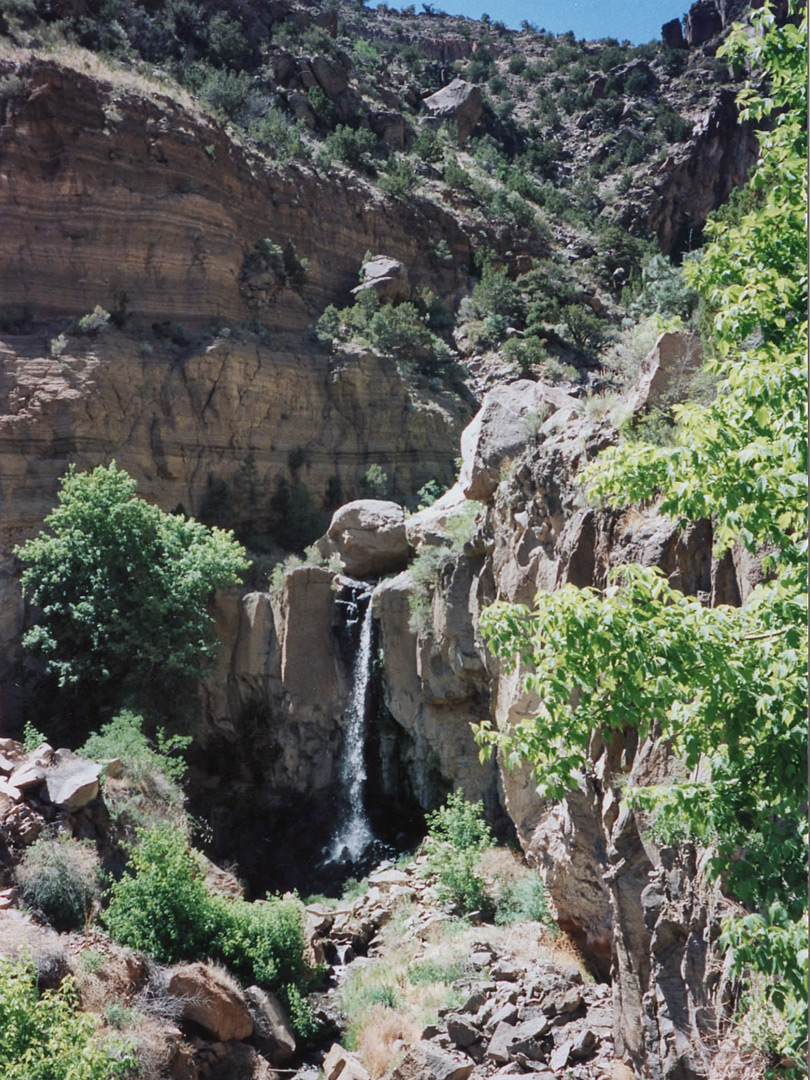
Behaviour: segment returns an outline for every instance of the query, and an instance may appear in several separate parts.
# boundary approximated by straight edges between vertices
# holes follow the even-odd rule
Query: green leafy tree
[[[531,761],[545,793],[558,798],[572,785],[575,771],[587,766],[587,746],[593,729],[609,736],[630,726],[671,742],[693,774],[690,781],[635,793],[635,800],[655,813],[655,828],[662,840],[693,839],[711,849],[710,869],[747,908],[748,915],[728,922],[722,939],[739,973],[756,972],[772,1017],[766,1044],[788,1070],[807,1053],[806,765],[807,337],[806,191],[807,21],[777,27],[770,6],[753,15],[754,37],[737,27],[724,48],[732,63],[749,62],[757,71],[760,89],[749,86],[740,95],[743,118],[763,122],[760,158],[750,184],[758,194],[733,223],[707,227],[711,242],[685,273],[714,313],[714,350],[708,364],[719,385],[712,403],[677,405],[675,445],[624,444],[601,453],[583,476],[592,494],[614,507],[658,498],[661,511],[680,521],[712,517],[718,556],[738,542],[763,557],[772,578],[755,589],[742,607],[707,608],[670,587],[658,570],[632,566],[618,569],[604,592],[567,586],[553,595],[539,595],[535,609],[496,603],[482,619],[484,635],[507,664],[521,663],[541,701],[539,717],[501,733],[484,725],[477,736],[486,750],[498,745],[509,762]]]
[[[122,702],[160,703],[163,697],[204,675],[214,659],[216,644],[207,605],[212,590],[234,584],[248,565],[243,550],[230,533],[167,513],[135,496],[136,482],[114,463],[83,474],[71,467],[62,480],[58,505],[44,521],[49,530],[15,550],[25,567],[21,583],[26,596],[38,609],[37,624],[24,635],[23,647],[44,659],[48,671],[57,677],[60,687],[78,689],[91,701],[107,704]]]
[[[130,1048],[118,1040],[101,1041],[97,1034],[97,1023],[91,1016],[79,1012],[75,985],[71,979],[64,980],[58,991],[38,992],[36,966],[0,957],[0,1072],[5,1080],[116,1080],[134,1075],[136,1062]]]

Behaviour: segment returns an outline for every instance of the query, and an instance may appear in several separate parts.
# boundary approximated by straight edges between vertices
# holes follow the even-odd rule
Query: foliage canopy
[[[5,1080],[112,1080],[131,1076],[136,1064],[134,1056],[128,1048],[118,1041],[108,1041],[105,1046],[98,1038],[95,1019],[77,1010],[77,994],[72,979],[65,979],[58,991],[38,992],[36,966],[0,957],[0,1071]]]
[[[37,624],[24,635],[23,646],[44,659],[48,671],[57,677],[60,687],[77,688],[106,702],[156,702],[185,681],[200,679],[214,659],[216,644],[206,604],[212,590],[234,584],[248,565],[243,550],[230,533],[163,511],[135,496],[136,482],[113,462],[82,474],[71,467],[62,480],[58,506],[45,519],[48,530],[15,550],[25,567],[21,582],[26,597],[39,608]]]
[[[761,973],[771,1005],[781,1014],[768,1047],[788,1061],[806,1053],[806,859],[807,847],[806,704],[807,396],[805,351],[807,334],[806,193],[807,20],[778,27],[769,6],[753,15],[754,36],[737,27],[724,48],[732,63],[750,62],[758,77],[739,96],[743,117],[766,122],[751,186],[758,194],[733,225],[708,225],[711,242],[685,273],[714,315],[714,347],[708,365],[720,384],[714,402],[675,406],[679,424],[674,445],[624,444],[601,453],[583,477],[592,495],[615,507],[658,498],[661,511],[682,522],[711,516],[718,556],[738,543],[763,558],[772,578],[754,589],[743,606],[708,608],[673,589],[655,568],[619,567],[603,592],[566,586],[557,593],[538,596],[536,608],[495,603],[481,621],[489,645],[510,665],[521,664],[541,703],[538,717],[501,732],[483,724],[477,735],[485,751],[499,746],[509,762],[531,761],[544,792],[559,799],[585,765],[592,730],[610,735],[629,726],[672,742],[691,771],[689,781],[635,793],[635,799],[656,814],[656,830],[662,839],[690,838],[711,849],[710,869],[750,912],[726,926],[723,940],[738,967]]]

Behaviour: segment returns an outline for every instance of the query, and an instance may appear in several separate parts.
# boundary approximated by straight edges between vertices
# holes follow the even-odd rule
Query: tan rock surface
[[[271,349],[250,341],[219,338],[179,359],[169,350],[142,356],[137,339],[111,330],[94,341],[77,337],[59,360],[42,358],[46,343],[30,340],[0,347],[0,650],[7,662],[19,640],[24,612],[15,576],[14,546],[36,533],[55,502],[59,479],[72,461],[80,470],[114,459],[138,481],[140,495],[168,510],[180,505],[196,516],[216,513],[215,521],[259,535],[281,524],[278,497],[296,485],[304,485],[317,512],[336,483],[348,494],[356,491],[370,461],[380,464],[405,489],[415,490],[431,476],[451,476],[454,448],[467,411],[449,393],[412,395],[393,364],[371,354],[345,354],[333,360],[297,337],[280,339]],[[3,706],[13,713],[15,696],[9,690]],[[217,492],[226,494],[216,506],[211,499]]]
[[[252,1035],[254,1027],[246,1001],[234,982],[205,964],[193,963],[178,968],[173,972],[168,985],[169,995],[182,999],[183,1016],[185,1020],[193,1021],[219,1040],[246,1039]]]
[[[27,306],[34,318],[86,313],[99,304],[111,311],[121,293],[127,293],[129,311],[146,321],[171,319],[188,326],[209,325],[214,317],[239,322],[257,315],[275,329],[300,329],[312,323],[328,302],[345,303],[366,250],[383,250],[409,267],[415,280],[452,299],[465,285],[461,271],[431,263],[424,236],[444,236],[457,256],[456,267],[467,267],[470,243],[454,220],[431,202],[411,207],[388,199],[372,187],[341,173],[339,183],[301,165],[280,172],[229,140],[222,128],[173,100],[155,86],[150,97],[111,72],[98,79],[49,60],[36,59],[17,68],[9,60],[0,63],[0,74],[17,73],[25,88],[9,102],[0,140],[4,179],[0,195],[0,288],[6,308]],[[301,257],[309,258],[309,278],[301,293],[270,280],[253,282],[250,261],[255,242],[267,237],[280,246],[292,239]]]
[[[353,501],[339,508],[333,516],[327,534],[346,574],[356,577],[380,576],[404,569],[408,560],[408,541],[406,531],[404,510],[399,504],[383,500],[364,499]]]
[[[650,352],[642,362],[637,383],[629,401],[629,406],[633,412],[656,405],[669,404],[687,399],[689,380],[701,366],[703,354],[702,344],[696,334],[676,331],[661,334]]]

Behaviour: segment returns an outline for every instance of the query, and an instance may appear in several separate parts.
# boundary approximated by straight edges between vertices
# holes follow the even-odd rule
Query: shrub
[[[138,842],[130,848],[132,870],[112,886],[110,904],[105,916],[111,935],[120,943],[148,953],[165,964],[206,955],[225,963],[237,974],[275,991],[288,986],[306,987],[313,975],[305,960],[301,906],[296,900],[271,898],[267,902],[255,903],[208,894],[198,859],[181,834],[164,824],[139,833]]]
[[[0,1072],[5,1080],[123,1080],[131,1075],[137,1064],[130,1048],[118,1040],[100,1041],[97,1036],[97,1021],[89,1015],[79,1012],[75,983],[69,978],[63,981],[59,989],[39,994],[35,966],[0,957]]]
[[[106,786],[106,800],[111,814],[117,825],[128,829],[147,826],[162,820],[168,820],[182,831],[186,830],[183,792],[180,785],[186,770],[185,761],[176,755],[190,743],[190,738],[176,735],[167,737],[161,729],[157,729],[154,742],[143,732],[144,718],[124,709],[98,732],[91,734],[80,751],[81,755],[100,761],[118,758],[122,762],[124,783]]]
[[[335,113],[334,106],[323,90],[318,84],[315,84],[308,89],[307,94],[310,105],[317,119],[327,128],[332,128],[334,123]]]
[[[25,753],[30,753],[47,741],[46,738],[28,719],[25,723],[23,731],[23,745]]]
[[[81,755],[97,761],[118,758],[122,761],[125,774],[134,781],[145,784],[153,784],[156,774],[163,775],[176,789],[186,773],[186,762],[175,755],[190,745],[191,738],[175,735],[167,737],[161,729],[157,731],[155,745],[143,732],[144,718],[125,708],[96,733],[91,734],[80,751]]]
[[[510,74],[519,75],[526,69],[526,59],[522,54],[516,53],[511,56],[508,63],[508,67]]]
[[[656,127],[667,140],[677,142],[684,141],[692,135],[692,125],[687,121],[668,103],[664,102],[659,107],[656,117]]]
[[[427,375],[440,374],[450,359],[450,351],[447,345],[427,327],[426,320],[415,304],[409,302],[396,305],[380,304],[378,296],[371,290],[363,290],[357,297],[353,306],[340,310],[331,305],[326,308],[317,325],[317,332],[321,340],[341,341],[358,340],[394,359],[400,369],[407,372],[415,370]]]
[[[631,69],[624,81],[624,89],[626,93],[637,96],[645,94],[654,88],[655,84],[655,77],[648,67],[644,66],[639,66]]]
[[[489,213],[493,216],[507,221],[519,228],[527,228],[535,223],[535,212],[522,196],[513,190],[498,189],[492,197],[489,203]]]
[[[688,286],[681,268],[673,265],[664,255],[656,254],[644,260],[641,272],[641,290],[628,309],[635,319],[658,315],[666,319],[676,316],[687,320],[696,309],[698,302],[698,294]]]
[[[290,1021],[299,1042],[306,1046],[314,1044],[321,1030],[321,1026],[310,1005],[296,985],[290,984],[285,988],[284,996]]]
[[[306,565],[304,560],[300,557],[294,554],[290,554],[272,568],[269,583],[269,591],[274,594],[280,593],[283,588],[286,574],[302,566]]]
[[[442,160],[444,150],[442,143],[435,129],[427,126],[423,126],[413,144],[412,151],[426,163],[434,164]]]
[[[330,133],[324,141],[324,149],[327,156],[334,156],[353,168],[365,171],[373,171],[373,153],[377,147],[377,138],[374,133],[366,129],[354,129],[346,125],[338,125],[334,132]]]
[[[251,85],[251,76],[247,71],[212,70],[203,81],[199,89],[199,97],[217,113],[226,119],[235,122],[239,121],[245,108]]]
[[[549,908],[544,884],[539,874],[533,871],[525,877],[506,883],[499,892],[494,917],[497,925],[507,925],[521,921],[539,922],[550,928],[557,928]]]
[[[111,314],[97,304],[92,313],[83,316],[78,320],[76,328],[77,332],[87,335],[94,335],[108,328],[111,318]]]
[[[295,244],[292,240],[287,240],[283,248],[266,237],[255,242],[253,250],[249,255],[246,262],[247,268],[252,271],[264,269],[272,271],[281,286],[289,286],[300,292],[308,278],[309,260],[299,256]]]
[[[103,916],[112,937],[122,944],[148,953],[165,964],[207,953],[213,928],[211,907],[200,866],[184,836],[166,823],[139,832],[137,842],[129,848],[131,868],[110,890],[110,905]]]
[[[415,191],[419,183],[419,178],[410,160],[405,155],[396,155],[393,164],[389,165],[387,172],[379,179],[379,185],[382,190],[393,197],[405,198]]]
[[[471,189],[471,177],[457,162],[453,157],[446,164],[443,171],[443,178],[445,183],[451,188],[456,191],[469,193]]]
[[[438,879],[440,895],[455,904],[463,913],[490,908],[491,904],[483,878],[475,872],[481,851],[492,844],[492,835],[484,819],[482,803],[470,804],[465,800],[462,790],[450,794],[445,805],[426,817],[429,832],[425,844],[428,857],[428,868]]]
[[[50,345],[50,354],[53,358],[58,359],[68,346],[68,337],[63,333],[61,333],[51,340]]]
[[[490,93],[495,96],[499,96],[507,90],[507,81],[497,72],[491,76],[488,82],[488,88]]]
[[[572,342],[580,348],[586,350],[597,350],[604,344],[606,337],[604,323],[593,312],[586,310],[579,304],[569,304],[563,310],[562,315],[568,336]]]
[[[362,481],[362,485],[372,498],[380,499],[384,499],[388,497],[390,493],[390,482],[388,476],[379,464],[373,463],[367,469]]]
[[[515,362],[523,375],[529,374],[535,366],[542,364],[548,357],[546,349],[537,337],[531,336],[524,338],[512,338],[504,344],[503,351],[507,357]]]
[[[285,244],[282,254],[282,267],[287,282],[299,292],[308,279],[309,260],[305,258],[300,257],[297,252],[296,246],[292,240],[288,240]]]
[[[517,284],[510,278],[506,269],[497,267],[487,262],[482,271],[481,281],[474,286],[471,298],[473,308],[481,318],[491,315],[499,315],[513,323],[521,323],[524,316],[524,307]]]
[[[417,493],[417,507],[420,511],[433,505],[442,495],[446,490],[446,485],[442,485],[439,481],[434,478],[428,481],[421,487]]]
[[[309,151],[304,140],[305,126],[301,120],[292,122],[286,113],[272,105],[262,116],[252,121],[248,127],[248,135],[263,151],[270,154],[279,165],[287,164],[296,157],[308,157]]]
[[[444,545],[425,545],[419,549],[416,557],[410,567],[409,572],[415,587],[409,595],[409,629],[416,634],[431,633],[430,617],[432,594],[441,581],[443,572],[452,560],[454,554],[449,547]]]
[[[273,990],[280,990],[289,985],[306,986],[312,975],[304,959],[304,939],[301,904],[294,900],[275,898],[259,903],[249,903],[242,900],[222,897],[208,897],[208,917],[212,932],[206,948],[216,958],[222,961],[238,975]]]
[[[236,70],[249,66],[252,54],[252,50],[240,23],[228,14],[220,11],[213,15],[208,25],[209,51],[211,55],[218,64]]]
[[[244,551],[231,535],[178,515],[168,514],[135,496],[136,482],[113,463],[79,474],[72,466],[62,480],[58,506],[44,520],[49,531],[15,549],[24,566],[21,583],[26,596],[39,610],[39,622],[23,636],[23,647],[43,658],[49,672],[58,678],[60,686],[82,690],[86,702],[105,701],[114,705],[126,697],[159,709],[179,687],[202,677],[213,661],[217,648],[207,602],[212,589],[233,584],[248,566]]]
[[[101,896],[101,867],[94,845],[63,835],[56,838],[39,838],[25,852],[17,872],[17,880],[23,904],[41,915],[59,931],[82,930],[90,921]]]
[[[487,49],[479,48],[467,65],[464,71],[464,77],[471,82],[476,83],[481,83],[486,81],[490,76],[494,69],[494,61],[489,53]]]

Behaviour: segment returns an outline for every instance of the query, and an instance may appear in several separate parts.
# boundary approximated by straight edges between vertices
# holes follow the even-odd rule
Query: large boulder
[[[406,531],[409,544],[414,548],[426,545],[438,545],[447,543],[448,524],[452,518],[464,512],[469,504],[459,484],[456,484],[431,505],[407,518],[406,523]]]
[[[691,6],[685,18],[685,40],[691,46],[699,46],[720,33],[723,27],[722,17],[714,0],[697,0]]]
[[[675,18],[662,25],[661,32],[662,42],[666,48],[673,49],[677,49],[684,48],[686,44],[683,35],[681,20],[679,18]]]
[[[171,996],[181,999],[183,1019],[197,1024],[217,1040],[247,1039],[253,1034],[254,1024],[246,1000],[234,982],[210,966],[200,963],[194,963],[180,966],[172,973],[167,989]]]
[[[315,78],[327,97],[333,101],[339,98],[348,88],[348,79],[345,71],[333,61],[323,56],[314,56],[309,61],[309,66]]]
[[[407,300],[411,293],[406,269],[400,261],[384,255],[377,255],[364,263],[361,270],[362,279],[360,284],[351,291],[355,294],[372,289],[383,300],[397,303]]]
[[[329,1050],[323,1063],[323,1072],[325,1080],[370,1080],[370,1074],[364,1067],[357,1056],[347,1051],[336,1042]]]
[[[274,1066],[283,1066],[294,1060],[296,1047],[294,1032],[284,1009],[279,1000],[271,993],[267,992],[255,985],[246,989],[245,994],[254,1024],[258,1048]]]
[[[391,1080],[467,1080],[474,1068],[474,1062],[465,1056],[461,1057],[448,1053],[429,1041],[422,1041],[409,1049],[401,1064],[390,1074]]]
[[[454,79],[452,82],[424,99],[423,104],[430,114],[435,118],[453,120],[456,125],[459,143],[465,143],[483,113],[483,100],[480,88],[462,79]]]
[[[338,556],[345,573],[353,577],[375,577],[403,570],[407,564],[409,551],[403,508],[397,503],[380,500],[357,500],[344,505],[335,512],[327,532],[327,539]]]
[[[73,812],[85,806],[98,796],[99,789],[99,778],[103,765],[82,758],[67,749],[58,749],[53,756],[52,763],[44,777],[49,801],[62,809]]]
[[[532,438],[536,438],[543,423],[551,413],[563,408],[574,408],[575,401],[561,389],[528,380],[519,380],[508,385],[496,387],[485,396],[481,408],[461,436],[462,467],[459,478],[459,484],[466,498],[487,502],[494,494],[498,485],[502,466],[518,455]]]
[[[661,334],[650,352],[642,361],[637,382],[629,401],[630,409],[635,412],[655,406],[684,400],[687,396],[689,382],[702,363],[702,345],[697,335],[683,331],[673,331]]]

